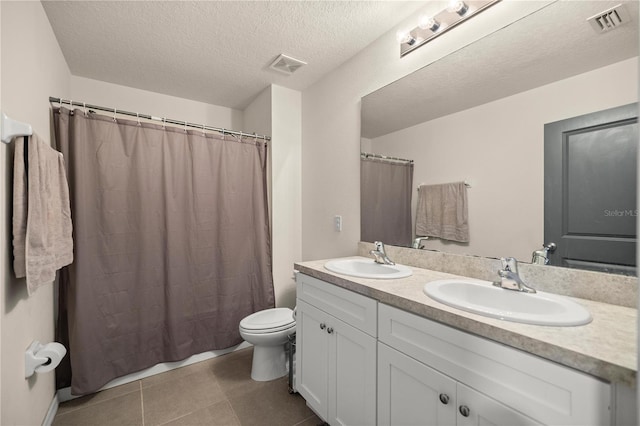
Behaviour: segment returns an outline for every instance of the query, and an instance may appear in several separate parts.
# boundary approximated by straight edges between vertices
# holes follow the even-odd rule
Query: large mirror
[[[396,171],[381,178],[362,168],[361,183],[381,187],[393,181],[396,188],[361,210],[363,241],[378,239],[409,247],[418,245],[425,249],[490,257],[512,256],[523,262],[532,262],[532,252],[543,247],[545,235],[545,125],[638,102],[638,1],[571,1],[561,0],[541,7],[535,12],[401,79],[362,98],[361,151],[376,157],[392,157],[397,159],[376,159],[382,163],[409,165],[410,172],[403,174]],[[432,238],[415,243],[416,215],[419,185],[465,181],[469,234],[468,242],[461,242]],[[629,20],[608,31],[597,32],[586,19],[621,4]],[[408,218],[410,231],[395,218],[383,224],[385,215],[391,217],[391,210]],[[410,206],[398,198],[407,187],[409,180]],[[433,42],[465,30],[463,24]],[[396,240],[389,233],[394,226],[403,230]],[[382,218],[372,222],[372,210],[382,212]],[[637,210],[625,208],[632,215]],[[429,43],[420,48],[429,49]]]

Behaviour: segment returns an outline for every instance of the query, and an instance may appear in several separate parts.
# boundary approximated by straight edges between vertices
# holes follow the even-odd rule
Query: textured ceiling
[[[561,1],[554,3],[492,34],[365,97],[362,103],[362,137],[373,138],[459,111],[473,107],[639,55],[638,1],[602,0]],[[626,7],[632,21],[611,31],[598,35],[585,19],[621,3]],[[594,96],[598,96],[598,91],[607,90],[606,81],[599,87],[594,87]]]
[[[72,74],[80,76],[242,110],[263,90],[272,83],[301,91],[347,60],[423,5],[425,2],[397,1],[41,1]],[[280,52],[309,63],[292,75],[288,76],[268,68]]]

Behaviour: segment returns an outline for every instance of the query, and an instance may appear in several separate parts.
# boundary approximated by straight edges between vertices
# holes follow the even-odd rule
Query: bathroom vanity
[[[325,261],[297,262],[297,349],[296,388],[315,412],[331,425],[397,425],[401,424],[466,425],[476,424],[519,425],[615,425],[636,424],[635,410],[636,364],[636,309],[575,298],[592,313],[593,322],[577,327],[550,327],[507,322],[458,310],[439,303],[424,294],[421,289],[426,282],[457,276],[414,267],[412,277],[389,280],[358,278],[334,273],[324,268]]]

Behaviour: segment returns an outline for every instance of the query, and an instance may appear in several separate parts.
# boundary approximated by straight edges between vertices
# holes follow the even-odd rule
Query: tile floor
[[[79,425],[86,426],[119,425],[141,425],[145,426],[164,425],[247,425],[308,426],[319,425],[323,422],[309,409],[301,396],[288,394],[288,377],[268,382],[253,382],[250,377],[253,348],[249,348],[123,385],[60,404],[53,426]]]

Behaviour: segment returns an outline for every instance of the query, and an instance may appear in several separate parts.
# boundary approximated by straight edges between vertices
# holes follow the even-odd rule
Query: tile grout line
[[[239,425],[242,425],[241,421],[229,398],[227,397],[225,400],[231,409],[232,412],[234,416],[237,420]]]
[[[142,384],[142,380],[139,380],[139,385],[141,401],[141,406],[142,422],[142,426],[145,426],[145,422],[144,403],[144,396]]]

